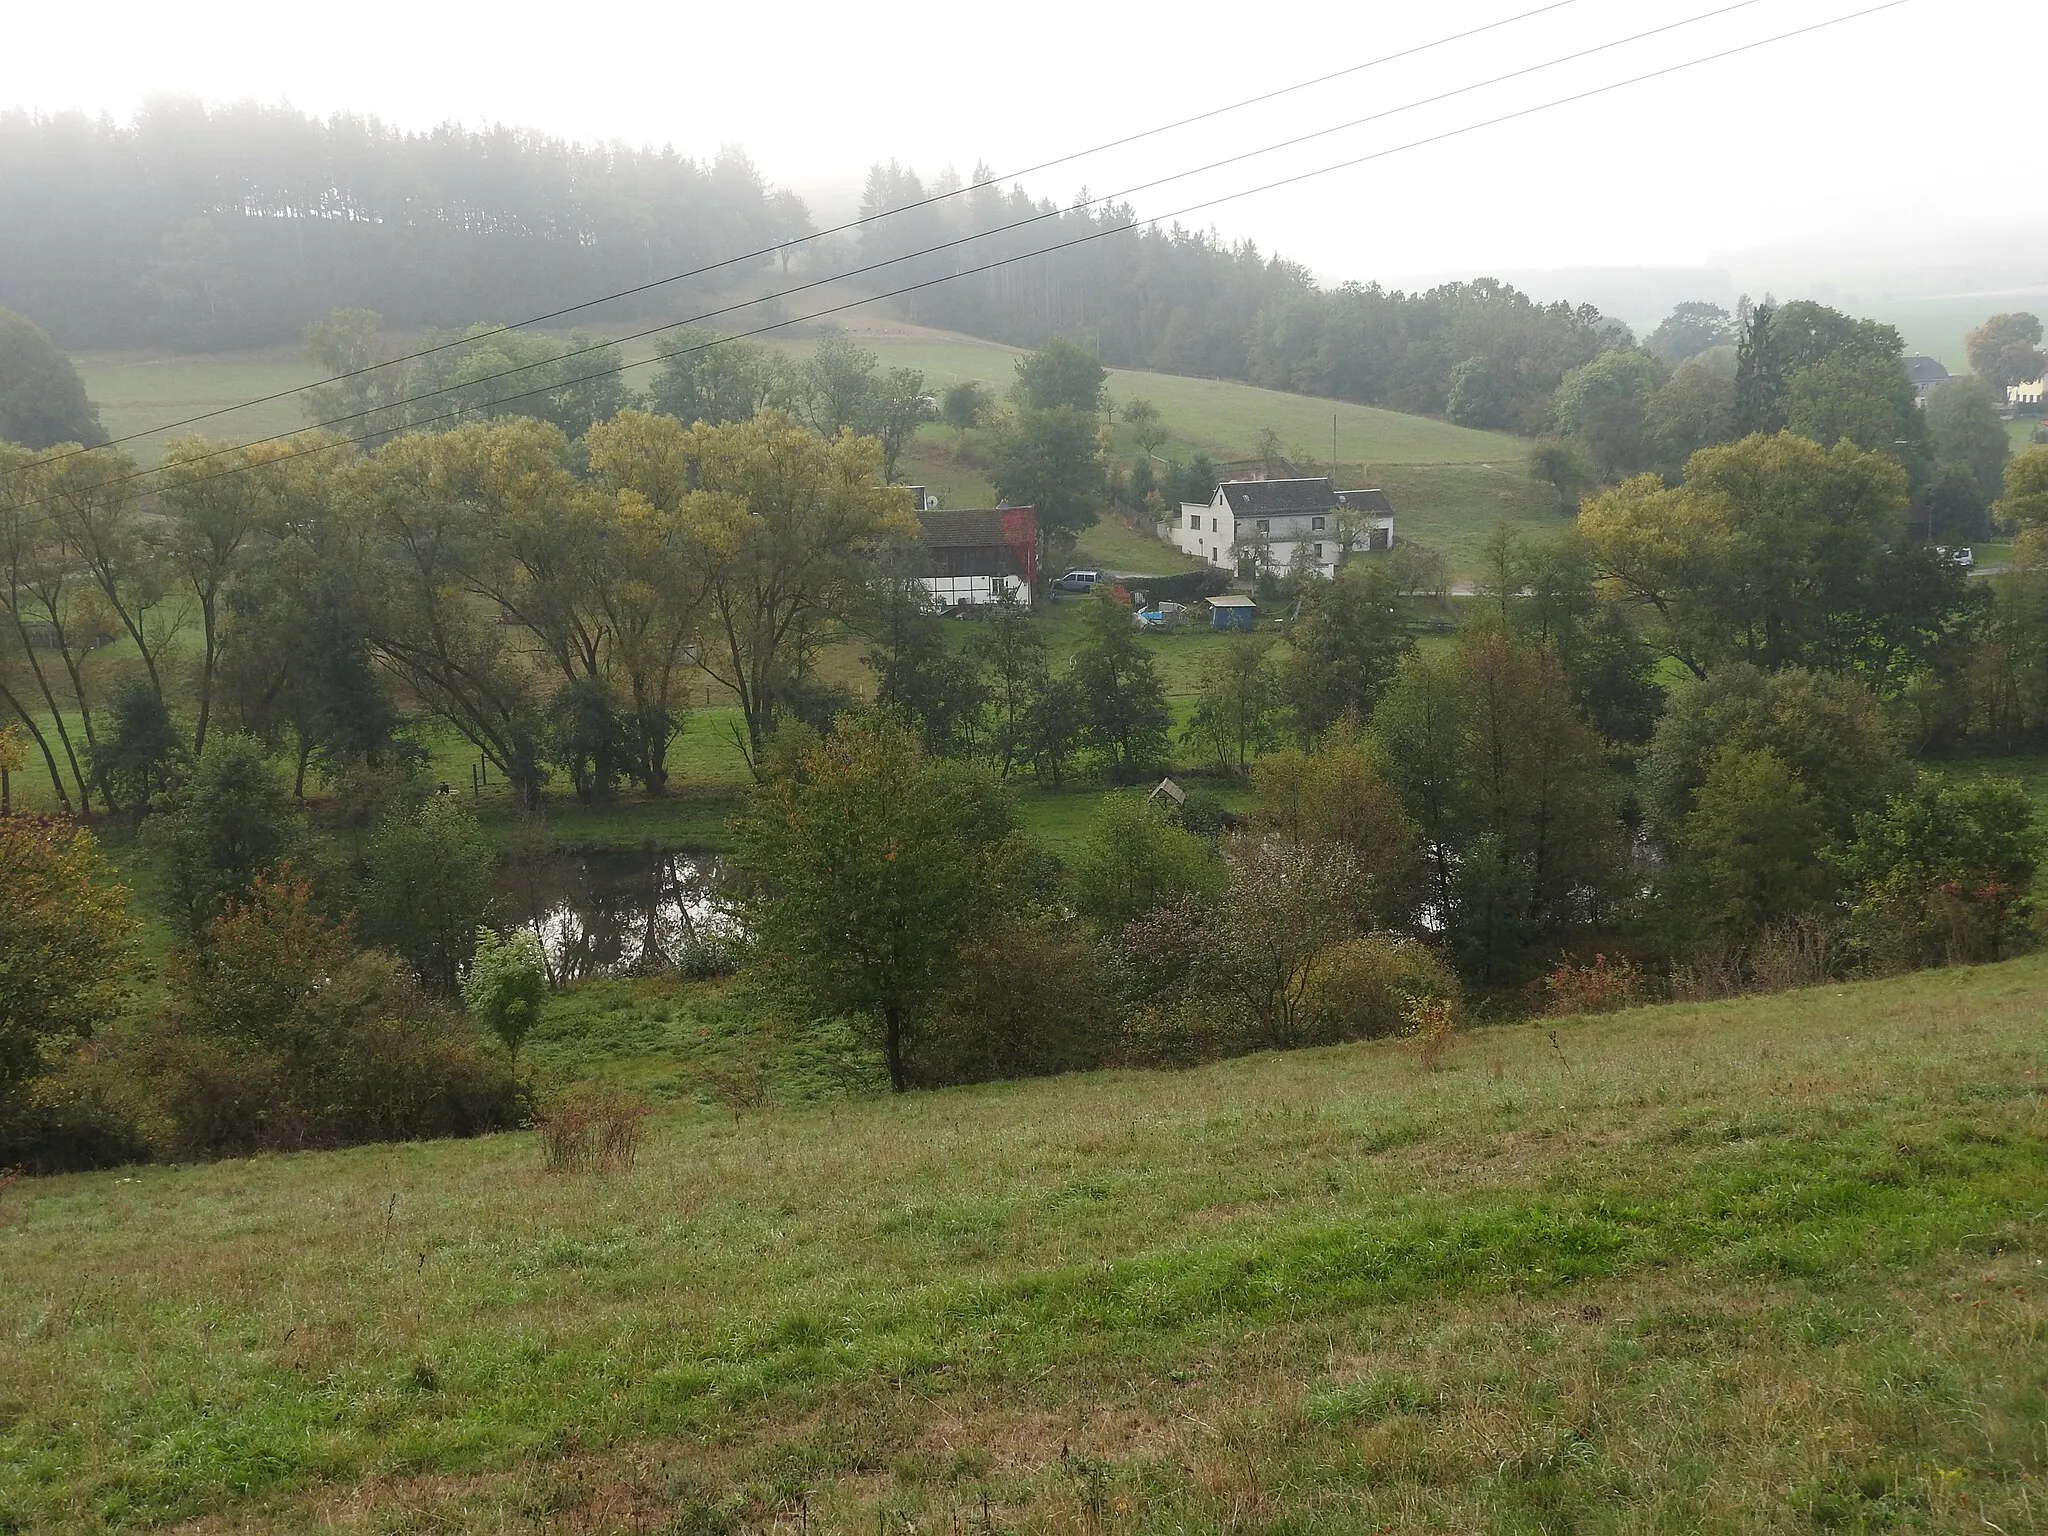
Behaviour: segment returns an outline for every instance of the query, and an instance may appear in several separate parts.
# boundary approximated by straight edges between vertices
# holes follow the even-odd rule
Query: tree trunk
[[[44,734],[33,718],[14,697],[11,692],[0,686],[0,694],[14,710],[28,730],[31,738],[43,756],[59,805],[65,814],[71,814],[72,804],[54,755]],[[82,801],[84,812],[90,813],[90,801]]]
[[[900,1005],[888,1004],[884,1006],[884,1046],[886,1062],[893,1092],[905,1092],[908,1086],[902,1051],[902,1021]]]

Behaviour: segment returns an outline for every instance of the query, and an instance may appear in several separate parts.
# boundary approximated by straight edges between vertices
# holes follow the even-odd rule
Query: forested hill
[[[295,343],[305,326],[340,308],[374,311],[399,331],[514,321],[796,238],[813,228],[801,199],[770,186],[738,152],[702,164],[667,150],[584,147],[510,128],[402,133],[367,117],[311,118],[286,107],[158,102],[125,127],[106,119],[0,114],[0,308],[28,315],[68,349],[145,347],[206,351]],[[956,176],[928,184],[895,161],[870,171],[862,215],[889,214],[852,237],[816,241],[788,254],[805,277],[850,272],[912,319],[1026,347],[1060,333],[1085,339],[1109,365],[1221,378],[1529,433],[1548,429],[1558,382],[1620,338],[1592,307],[1539,303],[1488,279],[1408,295],[1355,284],[1321,288],[1300,265],[1182,227],[1138,227],[1131,207],[1111,203],[1063,205],[995,185],[982,167],[964,193]],[[585,324],[664,318],[765,297],[784,285],[784,266],[768,258],[582,313]]]
[[[962,240],[942,255],[905,260],[868,279],[893,290],[953,271],[962,277],[919,289],[897,301],[912,319],[1029,348],[1056,334],[1087,337],[1111,366],[1229,379],[1451,419],[1467,426],[1535,432],[1550,425],[1553,393],[1564,375],[1627,334],[1588,305],[1538,304],[1508,285],[1485,278],[1412,295],[1355,283],[1321,288],[1301,265],[1180,226],[1134,228],[1135,210],[1113,203],[1064,207],[988,184],[988,169],[978,166],[971,190],[930,207],[916,205],[960,185],[955,177],[928,184],[893,161],[870,171],[861,213],[905,210],[862,229],[859,250],[863,265]],[[1044,253],[1031,260],[977,270],[1028,252]]]
[[[341,307],[376,309],[397,327],[463,326],[481,319],[511,320],[672,274],[808,231],[808,213],[794,194],[769,188],[744,156],[729,153],[706,165],[666,150],[583,147],[509,128],[401,133],[370,118],[340,115],[324,121],[281,107],[246,104],[217,108],[158,101],[126,127],[105,119],[0,113],[0,307],[29,315],[68,348],[156,346],[207,351],[296,341],[303,325]],[[701,296],[668,287],[612,314],[661,314]],[[767,287],[765,265],[725,275],[750,293]]]

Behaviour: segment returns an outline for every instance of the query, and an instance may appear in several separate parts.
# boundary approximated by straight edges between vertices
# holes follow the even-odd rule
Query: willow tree
[[[777,412],[767,412],[744,423],[693,426],[681,451],[683,478],[670,486],[670,496],[685,484],[677,509],[687,538],[686,555],[700,573],[704,598],[698,666],[735,695],[745,724],[744,750],[755,769],[778,717],[809,670],[828,625],[862,589],[876,548],[889,537],[916,538],[919,529],[904,492],[882,485],[882,449],[875,440],[844,433],[823,441]]]
[[[631,702],[624,720],[635,771],[651,793],[660,794],[667,784],[666,752],[689,712],[689,682],[697,662],[697,627],[705,594],[704,571],[695,559],[683,507],[690,494],[690,431],[673,417],[625,412],[592,428],[586,439],[591,472],[608,494],[601,551],[590,573],[592,600],[603,614],[608,633],[607,674],[611,690]]]
[[[492,544],[492,499],[510,471],[507,458],[491,452],[501,433],[517,433],[525,423],[475,426],[436,436],[403,436],[350,470],[343,500],[349,514],[365,521],[367,621],[377,652],[429,708],[450,722],[510,781],[524,805],[536,805],[545,774],[541,761],[541,718],[544,701],[540,674],[480,591],[477,573],[498,568],[501,557]]]

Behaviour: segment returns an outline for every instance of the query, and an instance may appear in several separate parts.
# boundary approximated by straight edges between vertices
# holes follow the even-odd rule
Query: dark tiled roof
[[[1394,510],[1384,490],[1374,488],[1343,491],[1336,492],[1337,501],[1348,509],[1380,515],[1392,515]]]
[[[1291,479],[1302,477],[1302,469],[1287,458],[1276,456],[1270,459],[1254,458],[1226,461],[1214,466],[1219,481]]]
[[[1003,512],[992,510],[941,510],[920,513],[922,543],[929,548],[986,548],[1004,545]]]
[[[1922,355],[1905,357],[1904,364],[1909,380],[1917,386],[1947,381],[1951,376],[1945,366],[1936,359]]]
[[[1330,511],[1338,504],[1328,477],[1226,482],[1219,487],[1232,511],[1239,516],[1262,516]]]

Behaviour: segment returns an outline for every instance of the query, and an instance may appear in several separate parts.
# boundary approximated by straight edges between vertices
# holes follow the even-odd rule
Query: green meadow
[[[822,1029],[761,1044],[718,986],[612,982],[560,998],[533,1049],[542,1070],[638,1082],[666,1100],[630,1173],[545,1175],[531,1134],[53,1178],[0,1189],[0,1529],[375,1532],[2038,1531],[2048,1510],[2047,960],[1467,1033],[1432,1074],[1397,1042],[1268,1055],[1177,1073],[1119,1072],[889,1098],[858,1040]]]

